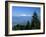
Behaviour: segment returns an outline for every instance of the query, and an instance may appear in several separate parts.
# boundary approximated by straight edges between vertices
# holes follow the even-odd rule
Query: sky
[[[32,16],[35,11],[39,16],[40,12],[40,7],[24,7],[16,6],[12,6],[12,16]]]

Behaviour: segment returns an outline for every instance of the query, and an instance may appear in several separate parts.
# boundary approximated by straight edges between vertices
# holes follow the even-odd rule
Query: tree
[[[31,28],[32,29],[39,29],[40,27],[40,22],[38,18],[38,16],[36,12],[35,11],[32,17]]]
[[[18,24],[16,25],[14,25],[13,30],[20,30],[20,25]]]
[[[27,20],[26,28],[24,29],[29,29],[30,22],[28,21]]]

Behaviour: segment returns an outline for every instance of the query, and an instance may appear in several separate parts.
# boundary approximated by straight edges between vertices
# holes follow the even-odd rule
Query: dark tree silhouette
[[[38,16],[36,12],[35,11],[32,17],[31,29],[40,29],[40,20],[39,22]]]
[[[25,29],[29,29],[30,23],[28,20],[25,28]]]
[[[20,25],[18,24],[14,26],[13,29],[14,30],[20,30]]]

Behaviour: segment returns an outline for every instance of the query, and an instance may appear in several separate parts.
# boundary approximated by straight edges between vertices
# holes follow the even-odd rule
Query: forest
[[[32,17],[32,21],[30,22],[27,20],[27,22],[26,25],[20,25],[20,24],[14,25],[14,27],[12,28],[12,30],[31,30],[31,29],[40,29],[40,20],[38,19],[38,16],[36,12],[34,12]],[[31,23],[31,24],[30,24]]]

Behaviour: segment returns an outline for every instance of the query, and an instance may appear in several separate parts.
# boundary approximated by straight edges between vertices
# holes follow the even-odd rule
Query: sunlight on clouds
[[[15,15],[18,16],[33,16],[31,15],[27,14],[29,15],[25,14],[21,14],[19,15]]]

